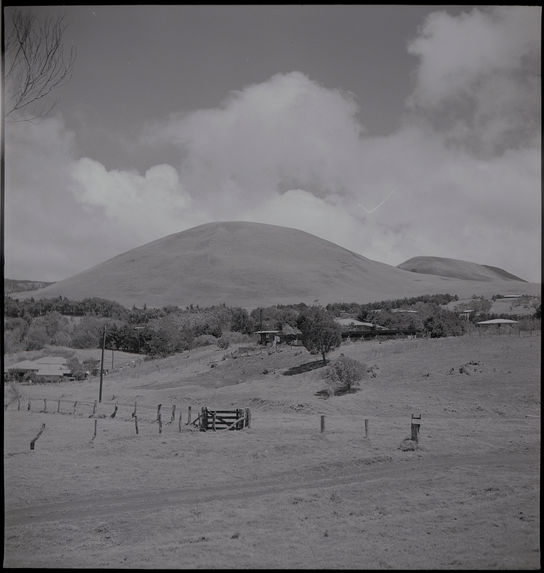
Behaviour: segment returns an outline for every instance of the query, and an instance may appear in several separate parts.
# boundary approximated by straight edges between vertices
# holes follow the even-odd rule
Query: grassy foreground
[[[345,344],[330,357],[343,353],[364,362],[372,372],[358,392],[324,400],[315,393],[324,388],[323,369],[309,367],[317,358],[301,348],[283,348],[279,352],[222,350],[210,346],[161,360],[138,362],[115,370],[103,379],[103,400],[97,411],[97,437],[91,408],[98,395],[98,378],[82,382],[6,388],[4,422],[5,533],[4,567],[198,568],[447,568],[536,569],[540,567],[539,527],[540,415],[540,336],[493,335],[427,340],[421,339]],[[244,431],[199,432],[186,425],[189,405],[194,416],[203,405],[213,408],[250,407],[253,425]],[[404,452],[399,446],[410,434],[411,413],[422,414],[419,448]],[[132,412],[136,400],[140,432],[136,435]],[[31,452],[29,445],[44,423],[45,429]],[[156,421],[158,403],[162,413],[162,433]],[[368,438],[364,430],[364,419],[368,420]],[[319,429],[324,414],[325,432]]]

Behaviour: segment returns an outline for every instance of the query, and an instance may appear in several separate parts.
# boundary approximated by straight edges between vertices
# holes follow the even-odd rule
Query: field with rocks
[[[5,567],[118,568],[213,568],[540,569],[540,332],[430,339],[407,339],[346,343],[329,355],[331,361],[342,353],[365,364],[367,375],[356,392],[323,398],[325,367],[301,346],[278,346],[276,350],[255,345],[234,345],[223,351],[212,345],[157,360],[118,359],[103,380],[102,401],[97,406],[100,379],[35,385],[5,384],[4,392]],[[252,425],[242,430],[200,431],[192,422],[203,408],[220,409],[250,408]],[[421,416],[418,442],[411,441],[411,415]]]

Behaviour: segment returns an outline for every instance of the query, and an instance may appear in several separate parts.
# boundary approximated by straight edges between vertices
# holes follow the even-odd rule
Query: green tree
[[[81,380],[85,379],[86,375],[86,369],[84,365],[80,362],[76,355],[72,357],[67,360],[67,365],[72,374],[77,380]]]
[[[320,353],[324,364],[326,364],[326,355],[332,350],[340,346],[342,340],[340,326],[336,323],[332,314],[320,306],[312,306],[302,311],[297,321],[297,326],[302,333],[301,337],[303,344],[307,350],[314,354]]]
[[[253,318],[249,314],[246,309],[237,307],[232,310],[232,313],[230,329],[233,331],[248,334],[254,330],[255,326]]]
[[[96,348],[101,347],[104,324],[105,320],[94,316],[84,316],[74,328],[72,335],[72,346],[75,348]]]
[[[437,312],[428,317],[424,322],[425,333],[432,338],[452,336],[459,336],[465,333],[466,325],[465,321],[455,313],[440,308]]]
[[[42,349],[45,345],[49,343],[49,338],[46,331],[45,326],[39,324],[35,325],[36,324],[32,323],[29,328],[26,338],[26,350],[38,350]]]

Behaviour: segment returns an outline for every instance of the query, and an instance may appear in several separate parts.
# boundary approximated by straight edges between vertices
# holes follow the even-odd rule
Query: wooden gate
[[[232,410],[214,410],[203,406],[200,416],[200,431],[213,430],[213,431],[225,429],[232,430],[240,430],[250,426],[251,416],[249,408],[243,408]]]

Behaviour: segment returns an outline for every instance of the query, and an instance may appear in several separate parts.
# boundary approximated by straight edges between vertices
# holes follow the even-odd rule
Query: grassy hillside
[[[18,292],[30,291],[43,288],[54,283],[51,282],[13,279],[4,278],[4,293],[7,295]]]
[[[4,419],[5,531],[4,564],[8,567],[163,569],[289,569],[532,570],[540,567],[540,454],[541,438],[540,335],[490,335],[348,343],[331,353],[331,360],[343,353],[373,368],[356,393],[324,399],[315,394],[324,387],[324,368],[308,370],[299,367],[317,359],[301,347],[280,347],[276,353],[261,347],[245,353],[209,347],[114,370],[103,379],[103,400],[93,416],[99,385],[97,376],[85,381],[6,387]],[[251,408],[251,426],[241,431],[201,432],[187,423],[189,405],[194,419],[202,406],[220,409]],[[422,415],[418,447],[413,451],[399,447],[410,434],[412,413]],[[43,424],[45,429],[32,452],[29,445]],[[157,421],[158,403],[162,405],[162,431]],[[324,432],[320,431],[321,416],[325,416]],[[135,402],[139,432],[135,431]]]
[[[32,293],[33,297],[53,297],[61,295],[75,300],[93,296],[114,300],[128,306],[201,305],[224,304],[252,308],[264,305],[318,301],[322,304],[340,301],[366,302],[435,293],[472,294],[518,292],[522,283],[502,280],[478,282],[411,272],[368,259],[335,244],[299,230],[271,225],[243,222],[222,222],[206,224],[165,237],[124,253],[69,278]]]
[[[447,258],[427,256],[421,256],[412,258],[397,266],[398,268],[413,272],[467,280],[482,281],[489,281],[502,280],[522,282],[527,282],[522,279],[500,268],[487,265],[482,265],[462,260]]]

